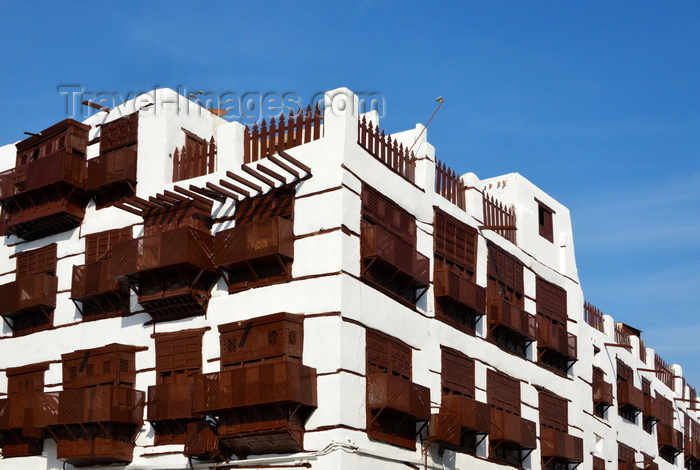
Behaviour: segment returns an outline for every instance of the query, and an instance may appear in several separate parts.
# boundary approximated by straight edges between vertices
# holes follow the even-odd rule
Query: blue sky
[[[157,85],[215,92],[293,92],[305,97],[340,86],[381,94],[387,99],[383,127],[390,132],[407,129],[431,116],[438,95],[446,101],[430,128],[429,137],[440,157],[459,172],[473,171],[482,178],[519,171],[572,210],[579,271],[587,298],[608,313],[645,331],[643,336],[667,361],[683,363],[687,378],[700,387],[700,310],[690,294],[700,292],[700,95],[700,2],[573,2],[565,1],[427,2],[221,2],[129,2],[74,2],[31,10],[0,0],[0,67],[4,94],[0,110],[0,143],[22,139],[24,131],[37,131],[65,117],[65,102],[56,87],[72,83],[93,91],[131,92],[151,89]]]

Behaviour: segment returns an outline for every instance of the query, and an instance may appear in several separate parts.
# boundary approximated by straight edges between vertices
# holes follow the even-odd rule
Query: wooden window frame
[[[535,200],[538,205],[538,217],[539,235],[552,243],[554,242],[553,217],[556,212],[548,206],[535,198]]]

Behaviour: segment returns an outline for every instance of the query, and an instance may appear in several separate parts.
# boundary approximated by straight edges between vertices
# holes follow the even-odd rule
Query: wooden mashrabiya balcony
[[[304,424],[317,405],[316,390],[316,370],[296,362],[285,360],[223,371],[195,377],[194,411],[198,413],[210,413],[219,416],[218,438],[220,442],[237,455],[299,452],[303,450],[303,438]]]
[[[0,199],[7,212],[7,229],[9,233],[26,240],[33,240],[78,227],[83,219],[88,197],[85,187],[87,168],[85,156],[89,127],[71,119],[67,119],[17,144],[17,167],[0,174]]]
[[[536,427],[534,422],[513,414],[494,407],[491,407],[491,432],[489,436],[491,441],[501,441],[513,444],[523,449],[534,449],[537,445]]]
[[[429,277],[430,263],[427,257],[416,251],[416,247],[378,225],[363,224],[361,232],[361,257],[365,263],[364,271],[366,272],[375,264],[383,269],[393,281],[401,282],[405,290],[416,289],[426,289],[430,281]]]
[[[488,318],[489,324],[492,328],[501,327],[528,340],[535,340],[537,332],[537,320],[535,316],[512,304],[502,297],[494,297],[489,299]]]
[[[642,411],[644,407],[644,396],[642,390],[635,387],[631,382],[619,380],[617,384],[617,397],[619,406],[629,407],[639,411]]]
[[[435,293],[435,297],[441,299],[447,299],[480,315],[486,313],[486,294],[484,288],[475,284],[462,273],[456,270],[448,268],[443,268],[435,271],[434,283]]]
[[[568,333],[564,325],[555,324],[543,317],[539,317],[537,324],[537,345],[539,349],[548,349],[555,352],[560,355],[572,360],[577,359],[577,338],[572,334]]]
[[[613,404],[613,395],[612,384],[607,382],[602,379],[594,379],[592,383],[593,402],[596,403],[611,405]]]
[[[542,457],[547,458],[553,458],[567,461],[569,463],[581,463],[583,460],[583,440],[578,437],[572,436],[565,432],[557,429],[541,426],[540,429],[540,448]]]
[[[0,315],[12,318],[20,315],[24,312],[39,311],[47,311],[55,308],[56,304],[57,284],[59,278],[47,274],[41,273],[17,280],[6,284],[0,285],[0,298],[3,299],[0,303]]]
[[[488,404],[477,401],[471,397],[455,395],[443,395],[439,413],[432,415],[430,425],[430,435],[445,444],[453,446],[460,446],[464,430],[476,434],[487,434],[491,432],[490,408]]]
[[[115,244],[112,249],[111,270],[113,276],[127,281],[138,294],[139,302],[155,321],[178,319],[205,313],[212,288],[217,276],[213,258],[213,237],[208,233],[187,227],[183,227],[131,240],[126,240]]]

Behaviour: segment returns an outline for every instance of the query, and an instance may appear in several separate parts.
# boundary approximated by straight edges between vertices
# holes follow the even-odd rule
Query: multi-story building
[[[311,108],[250,128],[223,119],[172,91],[160,88],[137,110],[134,101],[96,114],[81,123],[68,118],[14,145],[0,146],[0,197],[4,221],[0,257],[0,314],[4,320],[0,345],[0,469],[55,469],[76,466],[142,468],[387,468],[446,469],[520,467],[527,469],[700,468],[700,431],[695,390],[686,383],[679,365],[670,366],[641,342],[640,331],[605,316],[585,301],[578,278],[569,210],[517,173],[480,181],[474,174],[459,176],[439,162],[422,126],[390,136],[381,131],[376,113],[358,115],[356,97],[346,88],[328,92],[323,107]]]

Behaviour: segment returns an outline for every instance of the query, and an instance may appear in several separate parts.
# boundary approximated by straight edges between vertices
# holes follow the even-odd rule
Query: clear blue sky
[[[459,172],[472,171],[483,178],[515,171],[521,173],[572,209],[579,271],[587,298],[608,313],[645,331],[643,336],[666,360],[683,364],[689,380],[700,387],[700,303],[694,295],[700,292],[700,125],[700,3],[663,1],[593,2],[544,1],[450,2],[348,2],[344,3],[276,2],[72,2],[25,10],[16,4],[0,0],[0,67],[4,92],[0,112],[0,143],[22,139],[24,131],[37,131],[64,118],[64,98],[56,92],[59,84],[78,84],[88,90],[122,92],[149,90],[157,85],[215,92],[294,92],[304,97],[343,85],[358,91],[382,93],[387,99],[383,127],[393,133],[426,121],[439,94],[447,100],[428,132],[439,156]]]

